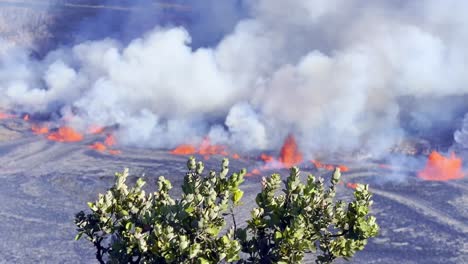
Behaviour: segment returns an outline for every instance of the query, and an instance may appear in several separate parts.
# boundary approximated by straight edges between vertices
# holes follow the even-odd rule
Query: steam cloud
[[[0,59],[0,107],[31,112],[59,112],[64,116],[75,116],[67,121],[80,130],[92,124],[120,125],[118,136],[121,142],[132,145],[167,148],[182,143],[199,142],[206,134],[215,142],[246,150],[277,148],[288,133],[293,133],[306,154],[364,149],[378,153],[392,145],[407,134],[400,117],[405,110],[398,100],[408,96],[414,104],[426,104],[425,99],[468,95],[468,50],[464,47],[468,40],[468,2],[454,0],[396,1],[324,0],[254,0],[246,4],[248,16],[240,21],[213,46],[193,47],[190,33],[182,27],[158,27],[127,43],[114,39],[87,41],[69,47],[53,50],[40,60],[31,59],[26,49],[10,48]],[[437,114],[455,119],[454,113],[443,108]],[[420,116],[425,114],[416,110],[410,116]],[[465,141],[466,135],[457,137]]]

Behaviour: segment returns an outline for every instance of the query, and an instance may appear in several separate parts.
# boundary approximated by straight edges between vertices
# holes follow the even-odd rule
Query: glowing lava
[[[207,138],[205,138],[201,144],[199,149],[198,153],[206,157],[208,157],[211,155],[222,155],[227,156],[228,154],[225,147],[221,145],[212,145],[209,139]]]
[[[337,167],[339,168],[341,172],[348,172],[349,170],[349,168],[347,166],[343,165],[338,165]]]
[[[115,145],[116,144],[116,140],[114,136],[112,134],[108,134],[103,142],[96,142],[91,145],[87,146],[90,148],[100,152],[106,152],[112,155],[116,155],[121,154],[121,151],[120,150],[112,149],[108,149],[111,147]]]
[[[324,169],[329,171],[333,171],[336,168],[340,168],[341,172],[345,172],[349,171],[349,168],[347,166],[343,165],[338,165],[326,164],[322,163],[319,161],[315,160],[311,160],[311,163],[318,169]]]
[[[183,144],[178,146],[170,152],[171,154],[178,155],[191,155],[196,153],[196,149],[195,146],[188,144]]]
[[[55,132],[50,133],[47,137],[47,139],[54,141],[61,142],[77,142],[83,140],[83,135],[80,134],[70,127],[61,127]]]
[[[93,149],[100,152],[103,152],[107,150],[107,148],[104,144],[100,142],[96,142],[89,146],[89,148]]]
[[[464,177],[462,170],[462,160],[453,153],[451,153],[450,157],[445,157],[439,153],[434,150],[429,156],[426,165],[424,169],[418,172],[418,177],[425,180],[432,181],[445,181],[457,179],[460,179]]]
[[[226,156],[230,154],[226,151],[226,147],[221,145],[212,145],[209,139],[210,138],[205,138],[197,149],[194,145],[188,144],[183,144],[178,146],[170,152],[171,154],[178,155],[189,155],[198,154],[203,155],[205,159],[210,159],[208,158],[212,155],[221,155]],[[234,159],[239,158],[239,156],[235,154],[233,156]]]
[[[112,155],[120,155],[122,152],[119,150],[108,150],[108,153]]]
[[[259,175],[261,175],[261,173],[260,169],[254,168],[256,169],[254,169],[249,173],[246,174],[246,176]]]
[[[295,138],[290,134],[285,140],[281,149],[278,159],[272,156],[262,153],[259,158],[266,163],[262,167],[258,168],[254,168],[251,172],[247,174],[247,176],[258,175],[263,171],[274,169],[278,169],[289,168],[299,164],[303,161],[302,153],[300,152],[296,142]]]
[[[300,153],[295,139],[292,135],[288,135],[280,151],[280,154],[279,161],[287,167],[291,167],[298,164],[302,162],[303,158],[301,153]]]
[[[104,144],[108,146],[112,146],[116,144],[116,140],[114,136],[110,134],[109,134],[104,141]]]
[[[100,134],[104,132],[104,127],[96,125],[92,125],[88,128],[87,133],[90,134]]]
[[[6,119],[13,118],[14,116],[10,114],[0,112],[0,119]]]
[[[33,125],[32,124],[31,129],[33,132],[33,133],[38,135],[45,134],[49,133],[49,128],[46,126]]]
[[[270,162],[274,161],[274,157],[266,154],[262,153],[260,157],[260,159],[261,159],[265,162]]]

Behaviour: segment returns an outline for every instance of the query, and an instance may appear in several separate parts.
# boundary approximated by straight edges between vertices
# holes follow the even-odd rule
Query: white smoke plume
[[[460,149],[466,152],[468,149],[468,114],[466,114],[464,118],[460,129],[456,131],[455,132],[454,136],[455,142],[454,147],[456,150],[460,150]]]
[[[107,125],[119,124],[119,138],[122,143],[141,146],[169,148],[181,143],[199,142],[207,134],[215,142],[226,144],[242,150],[276,149],[288,133],[294,133],[305,153],[364,150],[378,152],[386,149],[407,134],[400,118],[405,111],[398,101],[403,97],[413,98],[415,104],[425,104],[425,98],[441,98],[449,96],[463,96],[468,94],[468,50],[464,47],[468,40],[468,2],[453,0],[443,1],[427,0],[408,3],[404,1],[318,0],[255,0],[248,3],[248,17],[242,20],[214,46],[193,48],[189,32],[181,27],[157,27],[127,44],[114,39],[84,42],[73,46],[52,51],[40,60],[30,59],[25,50],[12,49],[0,58],[0,107],[33,112],[59,111],[64,115],[74,114],[69,123],[80,130],[92,124]],[[440,108],[440,114],[450,119],[454,113]],[[424,113],[414,112],[414,116]]]

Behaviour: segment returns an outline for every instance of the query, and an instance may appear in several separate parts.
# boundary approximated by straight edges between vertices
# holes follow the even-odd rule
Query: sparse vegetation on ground
[[[177,199],[170,196],[171,183],[163,177],[158,178],[156,191],[148,194],[143,189],[145,182],[140,178],[132,188],[126,185],[128,170],[116,174],[115,184],[104,194],[99,194],[98,201],[88,203],[91,213],[79,212],[74,220],[78,228],[77,240],[84,236],[95,246],[97,260],[101,263],[214,263],[225,262],[248,263],[300,263],[308,253],[316,258],[316,263],[331,263],[338,258],[350,259],[357,251],[364,249],[368,239],[377,235],[379,228],[374,217],[369,215],[369,208],[372,203],[368,185],[358,185],[354,193],[354,200],[348,203],[336,199],[336,187],[340,180],[341,174],[339,168],[334,171],[329,184],[325,184],[323,179],[309,174],[305,183],[301,181],[299,168],[292,167],[283,188],[280,174],[274,174],[262,181],[262,189],[256,198],[257,207],[251,211],[251,218],[244,224],[237,223],[234,208],[242,205],[243,191],[239,188],[244,180],[245,170],[229,174],[229,161],[224,159],[220,170],[204,173],[204,164],[191,157],[187,164],[188,170],[183,181],[181,198]],[[228,228],[225,216],[229,218],[232,226]]]

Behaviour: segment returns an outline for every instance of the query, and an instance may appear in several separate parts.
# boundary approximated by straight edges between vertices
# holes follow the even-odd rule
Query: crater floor
[[[95,263],[92,245],[84,240],[74,241],[75,229],[73,222],[74,214],[86,208],[86,202],[95,200],[99,192],[103,192],[112,185],[115,172],[129,166],[132,176],[130,181],[135,181],[136,177],[144,174],[150,186],[161,174],[173,181],[174,189],[179,187],[185,171],[186,156],[173,156],[164,150],[121,148],[122,153],[118,155],[100,153],[86,147],[97,140],[97,136],[88,136],[80,143],[61,143],[48,141],[44,137],[32,133],[28,124],[20,120],[0,120],[0,237],[0,258],[7,263]],[[426,182],[414,177],[415,172],[400,170],[390,171],[371,161],[360,160],[346,164],[351,170],[343,174],[343,181],[369,183],[374,196],[373,212],[376,216],[381,227],[381,233],[377,238],[370,240],[365,250],[359,253],[352,259],[351,263],[468,263],[468,213],[466,205],[468,201],[468,188],[467,179],[445,182]],[[240,222],[249,216],[249,208],[254,207],[254,198],[260,187],[260,176],[247,177],[243,187],[245,194],[243,200],[246,206],[240,213]],[[232,160],[230,169],[253,168],[260,161]],[[380,179],[399,173],[407,175],[404,181],[384,181]],[[218,168],[221,157],[213,157],[205,163],[207,168]],[[304,171],[327,177],[330,172],[317,170],[306,166]],[[342,185],[340,191],[346,199],[351,197],[352,190]]]

